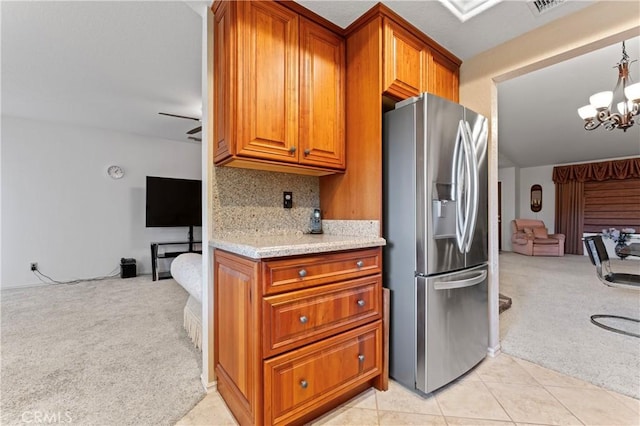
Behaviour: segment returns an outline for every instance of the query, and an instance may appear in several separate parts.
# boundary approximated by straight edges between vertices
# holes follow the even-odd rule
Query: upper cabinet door
[[[399,99],[405,99],[419,94],[427,90],[427,80],[428,52],[427,46],[419,39],[388,18],[384,18],[384,51],[383,55],[384,79],[383,89],[387,93]]]
[[[239,29],[240,49],[238,71],[238,121],[242,123],[238,128],[238,145],[236,154],[283,162],[298,162],[298,156],[298,27],[298,14],[276,3],[268,2],[246,1],[239,8],[241,13],[236,25],[247,27]]]
[[[343,39],[332,32],[304,18],[300,18],[300,105],[299,158],[301,164],[345,169],[345,162],[345,43]]]
[[[430,56],[429,71],[429,86],[427,91],[455,102],[459,102],[459,69],[458,65],[452,62],[437,52],[433,51]]]
[[[228,1],[220,4],[215,14],[214,27],[214,67],[213,71],[215,95],[213,99],[214,106],[212,110],[214,137],[214,162],[223,159],[231,154],[233,143],[233,136],[234,126],[231,120],[234,116],[233,109],[235,97],[232,92],[235,88],[233,77],[236,71],[232,66],[235,62],[235,39],[231,31],[231,23],[236,9],[229,7]]]

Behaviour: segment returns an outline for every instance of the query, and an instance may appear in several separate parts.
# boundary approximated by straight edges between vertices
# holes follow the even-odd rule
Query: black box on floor
[[[136,266],[136,260],[132,258],[121,258],[121,265],[120,263],[121,271],[121,278],[127,278],[136,277],[137,273]]]

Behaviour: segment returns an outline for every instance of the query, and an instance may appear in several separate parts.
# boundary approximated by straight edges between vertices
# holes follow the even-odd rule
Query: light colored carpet
[[[625,316],[640,319],[640,290],[607,287],[598,280],[594,268],[586,256],[568,255],[561,257],[532,257],[506,252],[499,256],[500,274],[500,291],[513,299],[511,308],[500,315],[501,344],[503,352],[535,363],[551,369],[636,398],[640,398],[640,339],[607,331],[592,324],[589,317],[594,314],[605,314]],[[631,260],[611,260],[613,271],[640,274],[640,262]],[[607,324],[622,327],[631,332],[640,333],[638,325],[611,322]]]
[[[194,348],[182,326],[183,310],[188,294],[172,279],[152,282],[149,275],[133,278],[81,283],[76,285],[62,285],[6,290],[1,292],[1,425],[35,423],[36,419],[85,425],[172,425],[205,396],[200,380],[201,368],[201,353]]]

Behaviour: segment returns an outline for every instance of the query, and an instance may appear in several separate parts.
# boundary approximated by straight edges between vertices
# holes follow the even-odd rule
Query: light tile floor
[[[640,401],[596,386],[505,354],[492,358],[487,358],[463,377],[426,397],[421,397],[391,380],[388,392],[382,392],[371,389],[314,421],[313,425],[528,425],[604,425],[609,426],[640,425]],[[214,391],[209,394],[183,418],[176,424],[180,426],[207,425],[237,425],[219,394]]]

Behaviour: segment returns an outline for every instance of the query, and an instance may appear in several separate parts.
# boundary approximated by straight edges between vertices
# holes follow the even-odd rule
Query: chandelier
[[[610,130],[617,128],[621,129],[625,131],[635,123],[634,117],[638,115],[640,111],[640,83],[630,84],[631,80],[629,74],[629,57],[626,52],[624,41],[622,44],[622,58],[617,65],[618,71],[618,78],[617,83],[613,91],[607,91],[596,93],[589,98],[590,104],[577,109],[579,116],[585,121],[584,128],[587,130],[593,130],[603,125],[605,129]],[[611,107],[615,94],[617,99],[622,99],[616,105],[618,112],[612,112]]]

